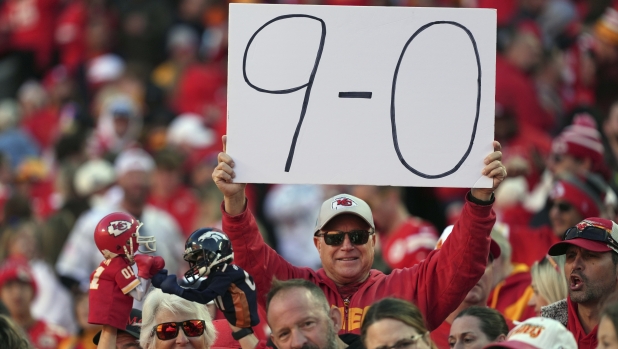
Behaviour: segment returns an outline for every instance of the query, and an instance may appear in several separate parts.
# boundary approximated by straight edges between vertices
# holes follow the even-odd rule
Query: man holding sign
[[[492,209],[493,192],[506,176],[506,170],[501,161],[500,143],[494,142],[494,151],[484,159],[485,166],[481,173],[493,180],[492,188],[485,189],[473,188],[466,196],[466,203],[449,239],[440,250],[432,251],[424,261],[410,268],[396,269],[388,276],[372,268],[376,239],[372,215],[368,205],[364,201],[347,194],[338,195],[324,202],[321,208],[314,233],[314,243],[319,252],[323,267],[317,271],[307,268],[293,267],[263,241],[253,216],[247,208],[247,201],[244,190],[246,184],[234,183],[234,161],[225,152],[226,136],[223,136],[224,151],[218,155],[219,163],[212,175],[214,181],[225,197],[222,205],[223,227],[235,247],[237,264],[253,276],[259,294],[265,294],[270,288],[273,277],[282,280],[297,278],[307,279],[322,288],[332,308],[338,306],[343,316],[342,333],[360,333],[360,326],[366,309],[374,302],[389,295],[408,300],[416,304],[425,315],[428,329],[433,331],[462,302],[468,292],[475,286],[485,271],[490,242],[490,233],[495,221],[495,215]],[[260,297],[260,306],[264,307],[264,298]]]

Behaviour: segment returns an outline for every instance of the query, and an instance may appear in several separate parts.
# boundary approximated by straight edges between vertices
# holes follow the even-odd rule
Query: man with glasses
[[[586,217],[595,217],[601,215],[603,205],[601,197],[601,192],[606,186],[601,178],[592,174],[584,176],[578,176],[565,174],[554,185],[549,195],[551,202],[549,213],[549,224],[536,228],[531,228],[527,226],[510,226],[508,235],[512,248],[512,262],[517,263],[523,263],[527,265],[531,265],[545,256],[549,248],[555,243],[560,241],[565,231],[579,222]],[[535,241],[534,245],[529,243],[531,239]]]
[[[297,278],[309,280],[321,288],[331,306],[340,308],[343,320],[340,332],[359,334],[361,322],[366,308],[379,299],[389,296],[401,298],[415,303],[426,317],[428,329],[433,330],[460,304],[484,273],[489,252],[490,233],[496,217],[492,209],[493,192],[506,176],[506,171],[501,162],[500,143],[494,142],[494,151],[484,159],[485,167],[481,173],[493,179],[493,188],[483,189],[474,188],[467,195],[460,219],[455,225],[453,235],[440,251],[432,251],[424,261],[410,268],[397,269],[388,275],[371,269],[376,241],[374,224],[370,207],[363,201],[350,195],[343,194],[332,197],[322,204],[314,232],[314,243],[319,252],[323,268],[316,271],[292,266],[265,243],[260,234],[254,218],[246,207],[245,184],[233,182],[234,174],[234,162],[225,152],[226,139],[224,135],[224,151],[218,155],[219,163],[212,175],[214,181],[224,196],[222,207],[223,230],[227,232],[236,251],[236,263],[251,274],[256,282],[258,294],[265,294],[270,287],[273,277],[282,280]],[[262,298],[259,306],[264,306]]]
[[[597,347],[597,330],[601,308],[605,301],[618,290],[618,225],[610,220],[598,218],[587,218],[576,225],[566,230],[563,241],[556,243],[550,248],[548,253],[553,256],[566,255],[566,260],[564,269],[568,284],[568,294],[567,299],[549,305],[541,309],[541,316],[561,321],[574,336],[580,349],[591,349]]]

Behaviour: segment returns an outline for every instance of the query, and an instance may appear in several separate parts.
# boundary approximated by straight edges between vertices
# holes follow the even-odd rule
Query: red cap
[[[618,253],[617,251],[609,247],[608,243],[599,241],[591,240],[581,237],[572,239],[561,241],[552,245],[547,253],[552,256],[562,255],[566,253],[566,251],[569,246],[577,246],[593,252],[608,252],[613,251]],[[583,230],[584,228],[592,226],[606,231],[616,241],[618,241],[618,225],[610,220],[596,217],[592,217],[584,220],[577,224],[576,226],[579,230]]]
[[[602,202],[600,202],[601,198],[595,196],[594,192],[588,189],[583,182],[574,177],[564,178],[556,182],[549,195],[550,199],[555,200],[562,200],[567,202],[572,205],[579,213],[583,217],[595,217],[600,215]]]
[[[18,281],[29,284],[32,287],[35,297],[37,293],[37,286],[35,281],[30,267],[27,261],[24,259],[11,258],[4,263],[0,269],[0,290],[4,285],[4,284],[10,281]]]

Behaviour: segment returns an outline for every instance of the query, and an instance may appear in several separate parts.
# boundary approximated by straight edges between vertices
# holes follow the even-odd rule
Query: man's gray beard
[[[339,349],[338,346],[338,340],[337,342],[338,337],[337,334],[332,326],[328,326],[328,331],[326,335],[326,340],[327,338],[326,344],[324,348],[320,348],[316,345],[312,343],[307,343],[302,346],[301,349]]]
[[[325,349],[338,349],[338,340],[337,342],[338,336],[334,329],[332,325],[328,327],[327,340],[327,345]]]
[[[586,303],[592,301],[596,301],[600,300],[604,297],[614,292],[615,288],[615,284],[607,286],[603,285],[598,285],[595,283],[591,283],[587,278],[580,274],[576,274],[581,280],[585,284],[585,288],[584,292],[578,291],[574,292],[569,288],[568,292],[570,297],[573,302],[578,303]]]

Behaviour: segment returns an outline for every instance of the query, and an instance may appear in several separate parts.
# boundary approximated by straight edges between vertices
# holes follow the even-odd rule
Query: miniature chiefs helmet
[[[185,273],[185,277],[190,284],[195,283],[200,277],[209,275],[211,270],[215,270],[223,264],[233,262],[233,251],[231,242],[226,234],[221,230],[214,228],[202,228],[193,232],[186,241],[184,254],[183,258],[189,263],[190,269]]]
[[[95,243],[106,259],[114,258],[118,255],[126,256],[130,263],[134,262],[133,255],[138,250],[143,253],[150,253],[156,251],[155,236],[139,236],[139,228],[143,225],[131,215],[123,212],[115,212],[108,215],[101,219],[95,228],[94,237]],[[144,246],[146,250],[139,250],[140,245]]]

